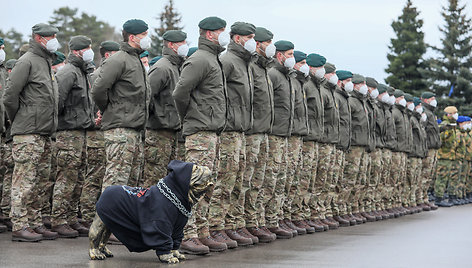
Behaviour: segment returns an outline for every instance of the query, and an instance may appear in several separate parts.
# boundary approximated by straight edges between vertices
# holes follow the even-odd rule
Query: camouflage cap
[[[449,114],[453,114],[458,112],[457,108],[454,106],[447,106],[444,110],[445,113]]]

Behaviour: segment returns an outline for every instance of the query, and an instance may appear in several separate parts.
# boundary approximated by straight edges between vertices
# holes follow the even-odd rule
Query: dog
[[[185,260],[185,256],[178,251],[183,237],[183,229],[191,214],[191,207],[199,201],[207,191],[213,187],[213,183],[211,179],[211,172],[208,167],[197,165],[190,163],[174,160],[168,164],[168,175],[155,185],[148,188],[121,186],[113,186],[107,187],[100,197],[96,206],[97,212],[89,231],[89,241],[90,245],[89,254],[91,260],[101,260],[113,257],[113,253],[105,246],[112,232],[131,252],[141,252],[153,249],[161,262],[172,264]]]

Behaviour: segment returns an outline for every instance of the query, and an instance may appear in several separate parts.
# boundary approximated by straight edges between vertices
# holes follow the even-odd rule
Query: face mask
[[[452,115],[452,119],[453,117],[456,121],[458,118],[458,114],[456,113]]]
[[[177,50],[177,54],[182,57],[186,57],[188,53],[189,49],[189,46],[186,44],[182,44],[184,45],[179,46]]]
[[[331,76],[328,81],[330,83],[333,85],[336,85],[338,81],[339,80],[337,75],[335,74]]]
[[[4,50],[2,48],[0,51],[0,63],[4,62],[6,57],[6,54]]]
[[[409,103],[407,107],[410,111],[414,111],[414,105],[415,104],[411,103],[410,104]]]
[[[425,122],[427,118],[426,114],[424,112],[421,116],[421,120],[420,118],[421,122]]]
[[[403,100],[400,100],[398,104],[404,107],[406,107],[406,103],[407,103],[405,99],[401,99]]]
[[[247,40],[244,45],[244,47],[248,52],[253,53],[256,51],[256,47],[257,45],[256,41],[252,38],[248,40]]]
[[[396,99],[393,95],[391,96],[390,97],[390,105],[394,105],[396,100]]]
[[[423,108],[421,107],[420,107],[416,109],[416,113],[417,112],[420,114],[424,113],[423,112]]]
[[[150,37],[148,35],[143,38],[141,39],[140,40],[139,44],[141,49],[146,50],[150,48],[151,46],[152,41]]]
[[[150,68],[149,66],[144,66],[146,73],[148,73]]]
[[[352,92],[354,87],[353,83],[350,81],[348,82],[344,85],[344,90],[347,92]]]
[[[366,85],[364,85],[360,87],[358,91],[363,95],[366,95],[368,91],[368,89]]]
[[[300,72],[304,73],[305,76],[308,76],[309,74],[309,66],[306,64],[305,64],[301,66],[299,70]]]
[[[230,35],[226,32],[221,32],[218,36],[218,41],[219,45],[224,47],[225,46],[229,44],[230,42]]]
[[[293,57],[289,58],[285,58],[284,65],[286,67],[290,69],[294,69],[293,68],[296,63],[295,58]]]
[[[87,49],[89,50],[84,51],[82,57],[83,61],[88,63],[93,61],[94,57],[94,53],[92,49]]]
[[[274,44],[270,43],[272,44],[270,44],[266,47],[264,51],[266,55],[267,58],[270,58],[274,56],[276,52],[276,48]]]
[[[322,67],[315,71],[315,77],[319,78],[319,79],[323,78],[326,72],[324,68],[325,67]]]
[[[65,65],[60,65],[62,66],[59,66],[55,69],[58,71],[59,71],[64,68]]]
[[[57,39],[58,38],[54,38],[52,39],[47,41],[46,45],[46,49],[50,52],[52,53],[56,51],[57,51],[57,48],[58,50],[60,44],[59,43]],[[44,37],[42,38],[45,40],[47,40]]]
[[[383,96],[382,94],[381,100],[383,103],[390,104],[390,99],[391,99],[389,95],[388,94],[384,94]]]
[[[432,100],[430,103],[430,104],[432,107],[436,107],[437,105],[437,101],[436,100]]]
[[[375,89],[370,92],[370,96],[374,99],[376,99],[378,97],[379,93],[377,89]]]

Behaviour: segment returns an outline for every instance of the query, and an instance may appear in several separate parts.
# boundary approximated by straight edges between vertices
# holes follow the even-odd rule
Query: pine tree
[[[387,56],[390,63],[385,71],[390,74],[384,81],[395,88],[398,88],[417,96],[424,90],[426,86],[418,69],[423,68],[423,56],[426,51],[426,45],[424,41],[424,34],[422,30],[423,20],[418,17],[420,13],[413,5],[411,0],[407,0],[406,4],[397,20],[393,21],[391,25],[396,35],[396,38],[392,38],[389,46],[390,52]]]
[[[18,32],[14,29],[13,28],[8,31],[9,32],[3,33],[0,29],[0,37],[2,37],[3,38],[5,43],[6,61],[10,59],[18,59],[19,57],[19,49],[25,42],[24,38],[22,33]]]
[[[184,29],[180,25],[182,18],[180,13],[175,9],[173,0],[169,0],[168,4],[165,4],[164,11],[160,13],[159,17],[155,18],[160,21],[160,27],[153,29],[154,33],[151,37],[152,41],[152,45],[149,52],[152,57],[162,54],[162,50],[163,42],[162,36],[166,31],[171,30],[180,30]]]
[[[441,41],[442,47],[431,47],[439,56],[429,59],[427,69],[423,71],[427,77],[430,84],[435,91],[437,95],[442,96],[439,102],[440,106],[453,105],[457,105],[461,112],[472,113],[472,83],[472,75],[471,71],[472,65],[472,28],[471,19],[467,18],[465,11],[466,5],[460,5],[459,0],[449,0],[449,4],[446,8],[443,5],[441,14],[445,21],[445,25],[438,28],[443,34]]]

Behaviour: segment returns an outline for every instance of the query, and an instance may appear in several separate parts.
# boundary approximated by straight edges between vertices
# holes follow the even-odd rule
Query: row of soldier
[[[150,46],[147,24],[141,20],[129,20],[123,26],[123,41],[120,45],[110,41],[101,44],[102,63],[90,77],[90,64],[94,57],[90,38],[75,35],[70,41],[68,63],[53,75],[50,67],[57,56],[56,28],[46,24],[35,24],[29,51],[17,61],[6,84],[3,101],[6,113],[6,148],[12,152],[11,222],[13,240],[28,241],[85,235],[94,214],[94,205],[102,189],[113,184],[150,186],[165,176],[168,160],[179,158],[210,167],[216,184],[194,208],[186,228],[181,250],[188,253],[199,254],[279,239],[288,239],[300,234],[317,232],[438,208],[428,200],[427,191],[431,184],[441,142],[433,111],[437,104],[434,93],[424,92],[420,99],[366,77],[336,68],[319,54],[296,51],[292,42],[283,40],[273,43],[273,34],[267,29],[243,22],[233,23],[229,35],[225,30],[227,22],[217,17],[208,17],[199,22],[200,34],[197,49],[189,58],[185,32],[172,30],[163,35],[163,56],[148,71],[139,56]],[[47,183],[55,184],[52,192],[51,229],[44,227],[42,217],[47,216]],[[54,181],[49,181],[52,134],[56,139],[57,160]],[[80,206],[82,221],[78,220]]]

